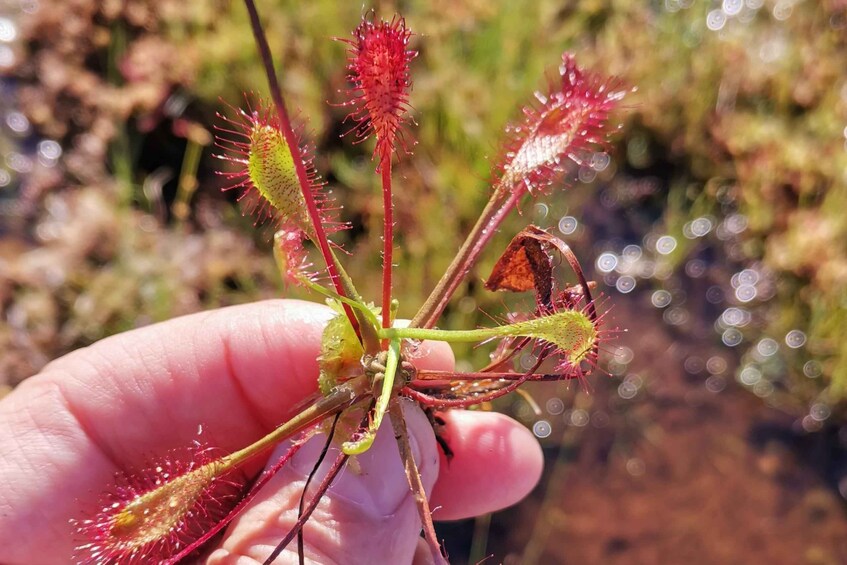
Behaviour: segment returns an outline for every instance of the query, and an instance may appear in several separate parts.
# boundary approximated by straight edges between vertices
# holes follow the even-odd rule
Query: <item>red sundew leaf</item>
[[[565,53],[559,71],[560,83],[551,83],[548,94],[536,93],[537,104],[523,108],[523,122],[507,127],[507,132],[512,138],[506,142],[498,167],[499,177],[495,185],[498,190],[512,191],[518,194],[544,189],[554,182],[567,168],[568,160],[581,163],[584,152],[604,146],[606,137],[606,123],[610,113],[626,93],[617,89],[617,81],[603,78],[584,71],[576,65],[573,55]]]
[[[244,479],[238,471],[219,472],[215,466],[218,460],[213,456],[215,450],[198,447],[174,452],[163,460],[143,470],[117,475],[114,489],[105,495],[101,503],[101,510],[91,518],[77,521],[77,529],[82,541],[76,549],[75,562],[83,564],[99,564],[104,563],[141,564],[163,562],[202,536],[204,532],[222,519],[236,503],[244,484]]]
[[[402,143],[401,125],[411,119],[407,117],[409,92],[411,85],[410,62],[418,53],[407,48],[412,34],[407,28],[403,18],[395,16],[390,22],[382,21],[375,23],[366,15],[353,33],[354,40],[340,39],[350,46],[349,50],[348,77],[354,87],[347,92],[352,98],[343,104],[353,106],[353,111],[347,116],[357,122],[353,130],[358,141],[364,140],[373,132],[376,136],[375,154],[383,161],[389,159],[399,138]],[[404,142],[404,150],[409,151]]]
[[[307,253],[303,245],[303,241],[307,236],[303,231],[292,225],[285,225],[274,234],[274,255],[283,280],[287,284],[293,284],[301,286],[305,286],[308,281],[316,281],[318,277],[317,273],[313,270],[314,264],[310,261]]]

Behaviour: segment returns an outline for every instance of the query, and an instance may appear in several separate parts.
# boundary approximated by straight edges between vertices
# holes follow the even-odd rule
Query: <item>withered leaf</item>
[[[526,228],[516,235],[495,265],[485,285],[488,290],[499,291],[523,292],[535,289],[538,304],[548,305],[551,301],[553,284],[552,259],[543,246],[543,236],[550,236],[541,229],[531,225]]]
[[[579,262],[568,245],[564,241],[531,224],[516,235],[495,265],[485,285],[488,290],[522,292],[535,289],[537,305],[542,308],[551,308],[554,282],[551,256],[547,247],[555,248],[569,264],[577,276],[591,316],[595,319],[596,313],[590,291],[592,285],[586,280]]]

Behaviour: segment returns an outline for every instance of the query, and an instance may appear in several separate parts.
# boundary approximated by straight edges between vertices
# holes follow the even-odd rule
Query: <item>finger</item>
[[[333,483],[304,528],[305,556],[314,563],[411,563],[417,549],[421,524],[416,504],[408,485],[390,422],[384,422],[370,450],[352,460]],[[259,494],[257,499],[233,523],[221,547],[209,559],[209,565],[229,565],[263,562],[297,521],[297,507],[306,479],[326,439],[321,435],[312,438]],[[410,441],[425,489],[430,493],[438,473],[438,449],[428,419],[416,404],[407,401],[404,409]],[[310,492],[314,490],[339,452],[334,446],[314,478]],[[296,543],[291,543],[275,563],[297,562]]]
[[[430,502],[434,520],[452,520],[465,518],[499,510],[516,503],[529,494],[540,478],[543,465],[543,455],[539,444],[530,431],[514,420],[498,413],[452,410],[442,415],[446,422],[443,437],[455,455],[449,461],[439,449],[441,459],[439,479],[435,486]]]
[[[216,310],[184,317],[108,338],[54,362],[44,371],[46,378],[33,383],[33,387],[58,386],[68,406],[95,441],[116,463],[135,462],[141,455],[181,447],[197,439],[198,425],[203,425],[203,440],[225,450],[239,449],[277,426],[295,412],[304,400],[317,393],[318,356],[322,329],[334,312],[325,306],[301,301],[275,300]],[[432,363],[452,368],[452,354],[447,346],[438,343],[425,346],[420,364]]]
[[[226,451],[243,447],[292,414],[300,403],[316,392],[317,358],[322,328],[332,311],[325,307],[305,302],[275,300],[192,315],[109,338],[52,363],[0,402],[0,514],[0,563],[28,562],[26,556],[34,547],[47,563],[67,561],[73,542],[69,518],[81,518],[80,508],[94,510],[101,491],[109,488],[116,470],[142,467],[152,458],[161,457],[168,449],[189,446],[198,438]],[[431,355],[420,360],[419,365],[452,368],[452,352],[440,343],[424,347]]]

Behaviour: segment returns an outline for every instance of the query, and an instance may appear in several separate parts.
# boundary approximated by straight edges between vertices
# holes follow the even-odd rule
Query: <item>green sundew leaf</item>
[[[247,167],[250,180],[264,200],[280,214],[282,218],[290,221],[303,231],[314,241],[314,233],[305,199],[296,172],[294,156],[281,131],[270,125],[255,124],[251,131]]]
[[[338,313],[329,322],[323,332],[320,353],[318,358],[319,368],[318,384],[322,394],[327,395],[336,385],[362,373],[361,359],[364,353],[362,346],[340,303],[335,300],[327,300],[327,304]],[[380,309],[370,304],[365,306],[376,316]]]
[[[596,326],[589,316],[579,310],[565,310],[534,319],[516,323],[501,327],[501,331],[510,335],[534,338],[555,345],[567,358],[571,364],[578,365],[591,352],[598,340],[598,331]]]

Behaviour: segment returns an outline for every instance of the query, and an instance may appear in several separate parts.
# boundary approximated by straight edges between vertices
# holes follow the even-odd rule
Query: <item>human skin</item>
[[[199,441],[232,452],[260,438],[295,413],[304,400],[317,393],[317,358],[322,328],[333,313],[323,305],[291,300],[273,300],[194,314],[110,337],[52,362],[0,401],[0,564],[67,564],[79,540],[70,522],[97,510],[101,493],[113,483],[115,472],[143,468],[151,459]],[[496,510],[519,501],[534,487],[541,473],[542,454],[531,433],[515,421],[495,413],[455,411],[446,413],[446,439],[455,455],[448,463],[438,447],[430,425],[419,408],[409,401],[404,407],[412,444],[436,519],[458,519]],[[373,447],[335,481],[305,529],[306,557],[316,562],[371,563],[425,563],[429,556],[419,537],[420,525],[389,424],[384,425]],[[229,528],[218,548],[207,556],[207,563],[244,565],[263,561],[297,519],[296,510],[302,487],[320,449],[318,436],[273,478]],[[417,367],[451,371],[454,357],[446,343],[423,343]],[[256,474],[268,458],[247,464],[246,472]],[[296,548],[291,548],[277,562],[296,561]]]

